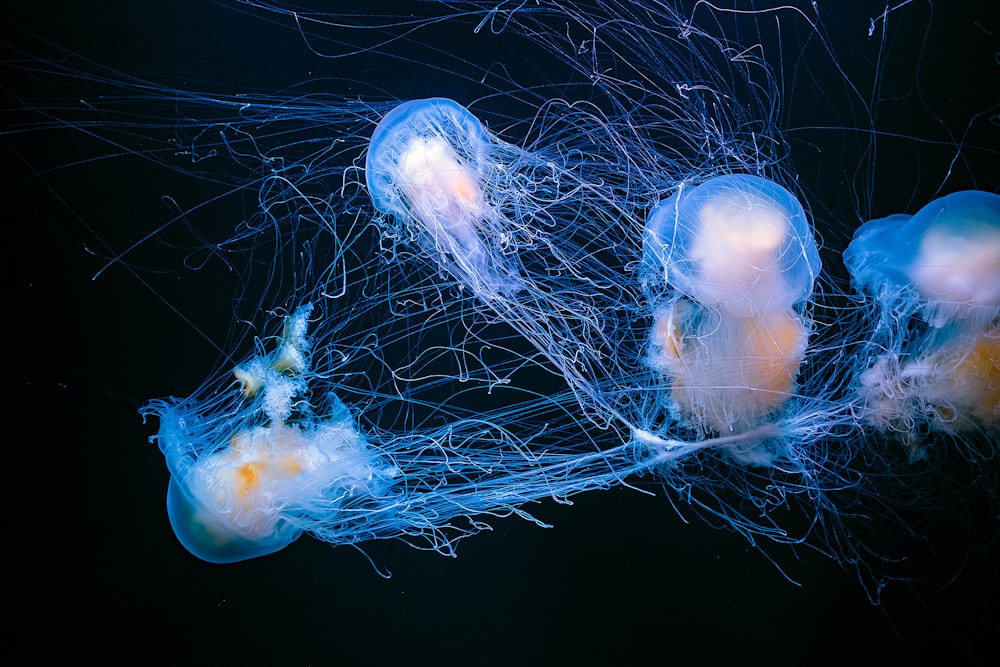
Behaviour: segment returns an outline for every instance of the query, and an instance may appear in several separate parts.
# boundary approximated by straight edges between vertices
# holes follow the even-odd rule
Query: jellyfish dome
[[[644,266],[648,282],[662,282],[707,306],[718,306],[732,315],[745,317],[753,313],[784,311],[809,296],[820,269],[820,262],[810,226],[800,203],[791,193],[772,181],[752,175],[726,175],[713,178],[693,188],[684,186],[672,196],[658,204],[649,216],[644,238]]]
[[[843,257],[858,291],[872,295],[906,294],[914,301],[927,323],[937,329],[957,320],[974,320],[982,326],[1000,315],[1000,195],[976,191],[961,191],[932,201],[912,216],[899,214],[867,222],[859,228]]]
[[[382,119],[372,136],[366,162],[366,178],[374,204],[380,211],[399,216],[407,215],[411,206],[429,215],[441,206],[448,208],[458,206],[474,210],[482,207],[482,196],[476,177],[482,170],[481,164],[489,139],[479,120],[460,104],[444,97],[401,103]],[[442,193],[455,195],[449,200],[441,199]]]

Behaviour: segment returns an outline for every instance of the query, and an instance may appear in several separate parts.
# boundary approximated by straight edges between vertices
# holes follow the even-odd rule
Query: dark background
[[[8,243],[6,328],[15,399],[8,434],[11,527],[6,549],[20,565],[9,568],[10,585],[24,592],[14,630],[39,660],[70,651],[76,658],[161,664],[540,664],[594,662],[801,664],[921,662],[940,655],[960,664],[991,664],[1000,653],[996,550],[971,553],[954,582],[912,590],[903,582],[886,589],[882,606],[871,605],[855,574],[816,554],[771,550],[795,585],[758,550],[736,534],[681,521],[665,499],[619,490],[580,496],[572,508],[543,502],[534,512],[556,527],[545,530],[515,519],[493,521],[494,531],[465,541],[455,560],[392,543],[373,544],[367,551],[394,576],[381,579],[361,553],[304,538],[275,556],[220,567],[191,557],[174,539],[165,511],[166,467],[136,409],[150,397],[189,394],[216,363],[229,331],[234,278],[205,272],[153,272],[119,263],[93,278],[106,262],[93,254],[126,247],[169,215],[163,194],[190,208],[217,190],[133,157],[87,162],[109,149],[79,132],[53,131],[3,136],[5,233]],[[849,234],[861,217],[915,211],[923,200],[961,188],[997,189],[997,25],[984,3],[908,9],[922,28],[886,48],[885,92],[903,99],[885,113],[914,111],[902,125],[919,137],[923,121],[931,141],[906,143],[894,168],[891,144],[883,149],[875,182],[853,173],[850,149],[834,157],[804,150],[795,164],[807,186],[819,232],[832,240]],[[49,63],[77,54],[129,74],[202,90],[281,89],[305,80],[342,75],[343,63],[311,54],[297,32],[208,2],[41,3],[10,10],[2,28],[7,61],[22,58],[15,47]],[[868,21],[882,6],[848,3],[837,10],[838,60],[859,83],[878,48],[866,36]],[[430,87],[418,67],[382,66],[374,55],[367,70],[353,76],[385,76],[385,89],[401,99],[434,95],[462,98],[461,83],[441,77]],[[5,70],[5,118],[23,124],[33,91],[52,92],[41,75]],[[477,47],[481,58],[523,60],[523,49],[512,36]],[[949,161],[970,126],[977,144],[993,147],[994,153],[975,152],[976,169]],[[809,126],[808,100],[791,101],[791,123]],[[958,542],[936,546],[952,562],[976,544]],[[992,106],[993,123],[969,123]]]

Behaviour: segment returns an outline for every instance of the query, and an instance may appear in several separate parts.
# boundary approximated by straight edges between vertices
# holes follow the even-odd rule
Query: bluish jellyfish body
[[[468,110],[451,100],[437,98],[402,103],[383,118],[372,136],[366,159],[366,178],[375,208],[388,214],[412,221],[414,239],[481,297],[491,299],[519,289],[517,270],[494,241],[512,233],[507,223],[486,198],[483,188],[488,172],[492,169],[490,139],[482,125]]]
[[[384,498],[399,470],[365,442],[347,408],[333,394],[327,395],[326,415],[305,419],[293,405],[306,394],[305,375],[309,370],[309,344],[306,334],[311,307],[305,307],[290,316],[274,351],[235,368],[233,387],[228,394],[242,405],[227,414],[224,424],[204,405],[196,415],[183,402],[153,401],[143,413],[156,415],[161,423],[157,439],[171,472],[167,507],[176,536],[192,554],[210,562],[225,563],[263,555],[282,549],[299,537],[304,530],[320,531],[325,518],[353,511]]]
[[[896,215],[868,222],[859,228],[843,257],[858,291],[870,299],[874,325],[871,335],[872,358],[869,367],[861,369],[856,382],[860,414],[865,422],[879,431],[900,433],[917,458],[923,453],[922,434],[927,430],[954,435],[985,430],[987,439],[995,438],[1000,420],[1000,196],[988,192],[962,191],[934,200],[913,215]]]
[[[802,207],[792,195],[773,182],[755,176],[735,175],[716,177],[692,188],[684,188],[658,205],[650,215],[644,234],[643,279],[654,311],[648,363],[667,377],[673,402],[682,414],[705,430],[724,435],[745,432],[761,426],[791,397],[808,342],[809,326],[800,311],[810,295],[821,266],[813,237]]]

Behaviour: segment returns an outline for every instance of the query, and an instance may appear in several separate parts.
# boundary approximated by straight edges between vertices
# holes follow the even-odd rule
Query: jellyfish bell
[[[365,448],[356,429],[349,422],[332,420],[307,429],[280,423],[233,434],[230,445],[192,464],[182,478],[172,477],[168,493],[168,509],[172,526],[183,545],[201,559],[215,563],[233,562],[278,551],[297,539],[304,532],[295,517],[319,501],[335,513],[338,498],[371,492],[372,456]]]
[[[985,328],[1000,312],[1000,195],[978,191],[961,191],[940,198],[929,203],[912,216],[899,214],[867,222],[858,229],[844,254],[844,259],[857,289],[863,293],[907,300],[920,310],[922,319],[937,329],[958,321],[966,321],[975,328]],[[912,290],[909,297],[901,293]]]
[[[474,179],[481,173],[489,138],[480,121],[456,101],[444,98],[431,98],[401,103],[382,118],[371,137],[365,165],[368,189],[376,208],[386,213],[402,216],[409,214],[410,198],[424,190],[453,195],[455,201],[471,207],[477,198],[478,188]]]
[[[755,313],[783,311],[808,298],[821,268],[813,234],[802,206],[794,196],[778,184],[757,176],[739,174],[714,177],[694,187],[682,186],[678,192],[656,205],[648,217],[643,240],[643,270],[651,287],[660,288],[666,284],[705,306],[717,306],[736,316],[745,317]]]
[[[259,520],[240,524],[231,519],[234,510],[225,506],[224,501],[213,507],[205,504],[172,475],[169,485],[167,497],[168,517],[177,539],[190,553],[207,562],[222,564],[236,562],[267,555],[283,549],[297,539],[303,532],[286,522],[265,519],[264,507],[255,507],[253,512],[242,510],[244,514],[254,513]],[[234,490],[220,488],[221,500]]]

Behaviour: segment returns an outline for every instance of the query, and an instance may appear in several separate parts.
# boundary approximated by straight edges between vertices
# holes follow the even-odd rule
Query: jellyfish
[[[445,303],[458,317],[481,316],[508,327],[538,352],[528,362],[560,375],[578,407],[568,404],[563,423],[576,423],[576,437],[537,447],[569,457],[546,467],[545,479],[557,497],[645,475],[684,496],[685,501],[753,541],[761,537],[791,545],[806,537],[775,525],[771,514],[793,505],[807,517],[811,532],[841,531],[833,491],[855,486],[850,472],[835,465],[851,458],[850,447],[827,451],[824,440],[845,431],[850,411],[825,388],[800,396],[798,381],[812,329],[806,310],[821,267],[812,229],[798,200],[774,181],[751,175],[711,175],[695,189],[675,176],[641,138],[629,138],[627,117],[597,124],[587,111],[564,110],[561,120],[584,134],[556,130],[519,147],[473,125],[487,168],[462,168],[454,179],[456,160],[433,162],[439,173],[418,180],[439,185],[433,215],[419,203],[399,149],[383,168],[373,169],[390,135],[410,136],[424,126],[413,109],[450,113],[465,120],[469,112],[455,103],[421,100],[404,103],[381,119],[368,147],[366,185],[394,259],[402,255],[400,246],[412,248],[410,271],[433,276],[416,291],[446,289],[447,277],[458,284]],[[508,249],[485,264],[457,265],[447,254],[481,246]],[[450,132],[437,134],[456,156],[469,142]],[[638,177],[620,186],[627,198],[616,198],[623,173],[644,158]],[[605,469],[586,465],[598,454],[622,476],[610,482]],[[517,276],[517,290],[501,289],[500,274]],[[581,146],[594,144],[608,147],[594,159]],[[430,224],[436,214],[457,220],[453,226]],[[656,205],[656,196],[666,188],[679,194]],[[468,201],[478,202],[472,224],[464,214]],[[581,467],[563,468],[576,456]],[[525,388],[539,387],[533,374]]]
[[[982,430],[995,435],[1000,423],[1000,195],[981,191],[961,191],[933,200],[912,216],[899,214],[865,223],[857,230],[843,257],[857,290],[868,299],[874,312],[868,365],[858,373],[856,384],[860,416],[865,423],[878,431],[899,434],[917,458],[924,452],[924,430],[954,435]]]
[[[222,412],[229,419],[222,425],[200,406],[200,414],[191,414],[192,406],[181,401],[155,400],[143,408],[143,415],[155,415],[161,424],[156,439],[172,473],[167,498],[169,520],[180,542],[194,555],[212,563],[226,563],[274,553],[297,539],[316,514],[358,511],[358,507],[383,497],[400,471],[368,444],[344,404],[332,393],[327,396],[325,415],[313,416],[296,405],[305,390],[304,375],[309,369],[309,342],[306,336],[311,305],[304,306],[288,317],[274,351],[264,356],[256,356],[232,370],[236,390],[227,391],[229,399],[245,405]]]
[[[367,148],[366,187],[384,236],[383,251],[402,272],[430,277],[420,290],[440,300],[467,322],[475,318],[507,326],[535,351],[523,353],[525,362],[561,378],[579,405],[574,418],[585,424],[578,437],[559,443],[559,451],[589,458],[595,445],[612,456],[629,447],[633,463],[620,469],[626,475],[650,474],[717,519],[752,538],[763,534],[784,543],[801,539],[775,528],[768,512],[798,501],[816,524],[837,524],[826,490],[852,487],[849,473],[835,464],[852,456],[847,447],[825,458],[824,439],[847,428],[849,411],[826,386],[800,394],[799,372],[807,357],[812,326],[806,310],[821,268],[816,243],[801,203],[776,182],[785,176],[773,169],[774,181],[740,172],[765,173],[749,152],[762,159],[759,138],[778,133],[768,119],[744,118],[742,106],[732,117],[706,116],[709,91],[656,89],[669,110],[648,126],[635,123],[633,91],[597,76],[596,94],[610,100],[606,106],[543,101],[531,132],[516,143],[470,105],[433,98],[404,102],[380,119]],[[658,85],[662,76],[693,77],[666,53],[642,42]],[[673,192],[691,207],[675,231],[663,193]],[[738,72],[731,81],[713,71],[701,73],[728,92],[746,75]],[[600,33],[610,47],[629,36],[602,25]],[[709,40],[683,46],[698,54],[720,45]],[[679,248],[671,248],[672,238],[687,233]]]
[[[482,298],[490,299],[518,289],[518,270],[504,255],[502,245],[493,242],[507,234],[503,220],[486,198],[483,190],[490,167],[490,139],[480,122],[465,108],[450,99],[434,98],[401,103],[382,119],[372,135],[365,166],[367,184],[376,210],[414,222],[413,234],[419,243]]]
[[[805,427],[807,413],[841,425],[844,411],[839,404],[824,414],[818,399],[784,427],[773,422],[795,393],[797,372],[805,359],[811,326],[805,312],[821,263],[802,206],[778,185],[766,189],[742,172],[765,173],[766,145],[780,142],[780,130],[766,114],[751,115],[778,92],[747,83],[748,72],[715,69],[720,41],[702,33],[680,45],[633,40],[615,21],[601,21],[602,11],[623,11],[621,7],[599,7],[593,17],[570,11],[571,19],[600,33],[593,64],[542,40],[552,51],[595,83],[587,93],[593,105],[542,101],[529,134],[517,143],[473,116],[471,108],[437,99],[404,102],[380,121],[368,146],[366,186],[396,258],[400,244],[410,243],[427,269],[455,279],[472,297],[453,300],[512,327],[576,394],[583,414],[598,428],[615,430],[614,438],[664,444],[676,457],[716,445],[729,447],[737,435],[753,441],[755,429],[793,439],[821,437],[830,429]],[[705,263],[705,272],[692,271],[681,289],[690,293],[682,302],[666,299],[665,266],[654,269],[649,242],[654,229],[667,224],[663,192],[681,192],[704,180],[704,192],[742,185],[760,218],[756,232],[723,230],[730,209],[745,205],[720,196],[706,214],[714,220],[690,241],[690,263]],[[739,234],[755,234],[746,256],[735,255],[747,268],[720,279],[731,259],[695,237],[731,237],[730,246],[739,246]],[[529,34],[549,35],[545,8],[508,17]],[[618,76],[603,76],[618,66],[646,81],[641,91],[620,85]],[[648,94],[664,105],[647,124],[634,121]],[[408,168],[409,145],[420,147],[420,155],[444,152],[455,159],[419,159],[421,171]],[[716,113],[714,94],[747,100],[747,106],[733,106],[731,115]],[[623,44],[637,56],[625,62],[598,59]],[[710,80],[713,86],[678,88],[678,81]],[[648,293],[657,273],[664,287],[655,299]],[[667,7],[658,19],[668,26],[679,20]],[[646,328],[654,331],[660,353],[650,352]],[[685,339],[685,349],[670,357],[674,337]],[[673,386],[673,399],[662,399],[659,385]],[[448,150],[424,151],[429,137]],[[683,271],[671,266],[670,280],[683,279]],[[433,199],[425,193],[425,183],[435,183]],[[651,208],[658,210],[657,220],[646,223]],[[705,69],[686,67],[688,56]],[[675,446],[693,434],[689,448]],[[466,256],[465,266],[456,265],[455,255]],[[698,432],[677,436],[693,424]],[[459,120],[427,122],[427,117]]]
[[[670,386],[670,397],[680,412],[706,430],[725,435],[744,432],[758,426],[784,404],[793,393],[797,372],[804,358],[809,336],[809,324],[799,310],[810,294],[821,267],[813,235],[801,205],[788,191],[771,181],[747,174],[715,177],[693,187],[685,187],[653,208],[644,232],[643,272],[655,315],[650,337],[649,364],[664,375]]]

